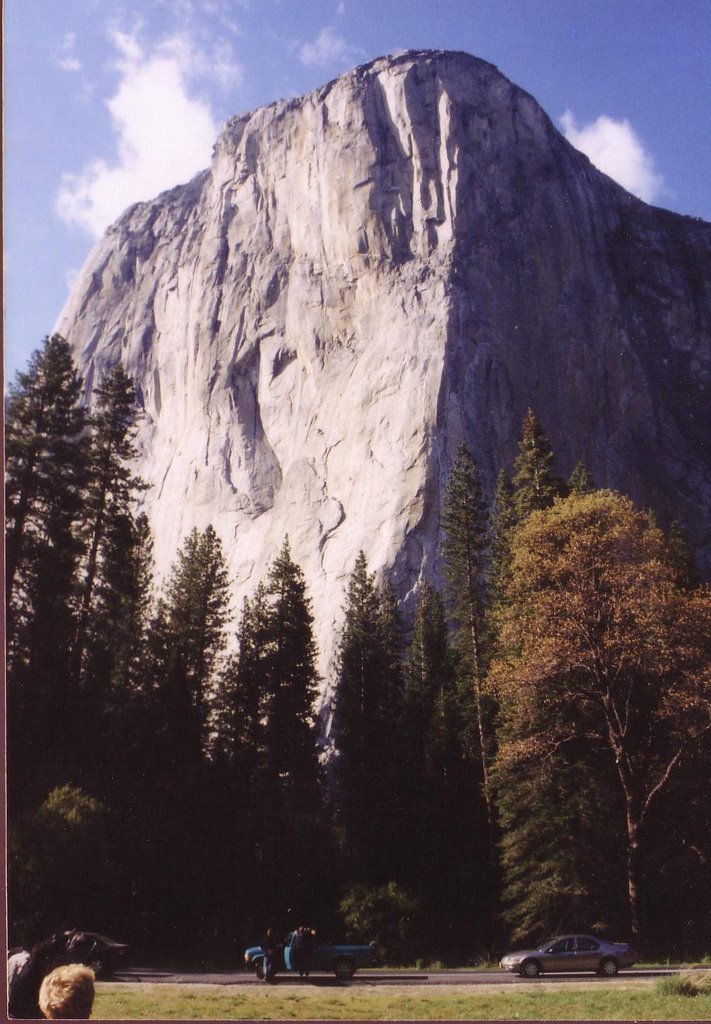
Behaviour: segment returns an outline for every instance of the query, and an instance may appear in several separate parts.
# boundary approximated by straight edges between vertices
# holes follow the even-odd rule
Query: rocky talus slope
[[[435,572],[440,508],[448,469],[459,441],[469,442],[490,490],[499,466],[510,468],[526,408],[533,407],[553,443],[563,475],[581,458],[598,484],[620,488],[661,516],[682,520],[708,567],[711,511],[711,225],[647,206],[606,177],[566,142],[540,107],[492,66],[465,54],[427,51],[374,60],[301,99],[279,102],[231,120],[216,143],[211,167],[188,184],[128,210],[94,249],[56,325],[74,346],[88,392],[119,359],[136,379],[141,406],[139,471],[150,485],[144,499],[155,533],[158,568],[167,573],[187,530],[212,523],[224,542],[234,583],[235,607],[256,587],[286,534],[308,580],[325,666],[349,574],[361,548],[371,568],[389,574],[406,606],[419,580]]]

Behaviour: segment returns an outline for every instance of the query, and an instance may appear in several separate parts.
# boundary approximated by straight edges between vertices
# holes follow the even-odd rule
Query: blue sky
[[[496,64],[510,79],[533,95],[561,130],[599,166],[649,202],[711,221],[711,0],[4,0],[5,151],[4,155],[5,351],[6,379],[10,381],[53,327],[74,278],[96,239],[127,205],[187,179],[208,165],[213,142],[226,118],[279,98],[303,94],[363,61],[409,48],[461,49]]]

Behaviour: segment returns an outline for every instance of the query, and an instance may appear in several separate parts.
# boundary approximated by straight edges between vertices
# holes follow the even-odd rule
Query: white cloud
[[[76,33],[71,31],[65,33],[60,44],[56,63],[59,68],[68,72],[77,72],[81,70],[82,66],[74,52],[76,43]]]
[[[177,34],[161,41],[156,48],[156,54],[175,61],[186,77],[190,79],[210,79],[224,89],[240,85],[243,79],[243,67],[235,61],[230,43],[223,41],[216,43],[209,49],[196,47],[186,35]]]
[[[336,64],[349,63],[357,59],[361,51],[347,43],[343,37],[337,34],[333,28],[329,26],[322,29],[314,42],[303,44],[299,51],[299,59],[305,66],[326,66]]]
[[[60,69],[69,72],[76,72],[80,71],[82,66],[80,62],[77,58],[69,56],[64,57],[60,57],[57,62]]]
[[[603,114],[588,125],[578,126],[571,111],[566,111],[560,120],[568,141],[587,156],[595,166],[645,202],[652,202],[662,193],[664,185],[663,178],[655,170],[653,157],[646,151],[643,144],[627,120],[617,121]]]
[[[223,87],[239,83],[242,72],[232,59],[229,46],[221,44],[209,51],[195,47],[187,37],[176,35],[162,40],[146,52],[137,34],[113,31],[112,41],[118,56],[116,67],[120,77],[115,93],[106,101],[116,139],[117,159],[113,164],[98,156],[77,173],[63,174],[55,203],[56,212],[67,224],[81,227],[97,237],[132,203],[151,198],[162,191],[187,180],[209,165],[212,148],[219,130],[209,101],[193,94],[194,82],[209,82]]]

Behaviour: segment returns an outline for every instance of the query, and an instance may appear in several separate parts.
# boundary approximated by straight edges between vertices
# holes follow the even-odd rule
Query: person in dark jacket
[[[60,964],[66,963],[68,938],[72,933],[58,933],[34,945],[26,958],[22,958],[23,962],[16,961],[18,969],[8,973],[8,1017],[18,1019],[44,1019],[39,1004],[39,992],[44,977]]]
[[[303,927],[300,929],[301,935],[300,941],[301,951],[301,976],[309,977],[310,972],[312,968],[315,942],[315,934],[314,930],[308,927]]]
[[[264,981],[272,984],[279,967],[280,955],[280,949],[276,938],[276,934],[274,929],[270,926],[267,930],[263,944],[264,956]]]

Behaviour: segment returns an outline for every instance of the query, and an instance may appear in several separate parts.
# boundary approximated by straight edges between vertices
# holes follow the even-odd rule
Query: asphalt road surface
[[[549,974],[537,979],[522,979],[518,975],[503,971],[439,970],[432,972],[359,970],[351,981],[339,981],[332,974],[314,973],[306,980],[289,973],[279,974],[276,983],[282,985],[308,985],[322,987],[341,987],[351,985],[375,985],[380,986],[418,984],[436,985],[441,984],[476,985],[507,984],[532,986],[545,981],[567,982],[593,981],[608,985],[614,985],[618,979],[647,980],[677,972],[670,969],[624,969],[616,979],[599,978],[591,973]],[[248,985],[263,984],[253,973],[245,970],[210,972],[185,972],[140,968],[132,968],[116,972],[115,981],[185,984]]]

